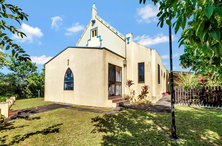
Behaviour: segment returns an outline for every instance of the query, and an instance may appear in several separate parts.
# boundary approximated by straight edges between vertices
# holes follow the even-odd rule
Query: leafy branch
[[[0,0],[0,19],[1,17],[0,24],[0,46],[3,51],[3,49],[7,50],[11,49],[12,57],[15,57],[20,60],[30,60],[29,55],[24,53],[26,52],[20,46],[15,43],[13,43],[13,40],[8,37],[6,33],[2,32],[8,29],[11,33],[16,34],[17,34],[18,37],[22,37],[23,39],[24,35],[26,37],[25,33],[22,32],[12,25],[7,24],[5,20],[2,19],[10,19],[14,20],[20,24],[21,26],[21,21],[26,20],[28,20],[28,14],[24,13],[22,10],[22,9],[15,5],[9,4],[5,4],[5,0]]]

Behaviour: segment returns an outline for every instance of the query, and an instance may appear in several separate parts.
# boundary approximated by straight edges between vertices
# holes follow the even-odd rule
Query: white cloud
[[[65,33],[65,35],[68,35],[66,36],[71,35],[72,35],[72,33]]]
[[[17,34],[13,34],[12,37],[13,40],[16,40],[20,42],[27,42],[25,41],[29,42],[33,42],[33,38],[37,37],[38,38],[42,37],[43,35],[44,34],[40,31],[42,30],[37,27],[32,27],[24,23],[22,23],[21,27],[22,28],[18,30],[21,31],[25,33],[26,34],[26,38],[25,36],[22,38],[17,36]]]
[[[41,45],[42,45],[42,42],[40,40],[38,44]]]
[[[64,34],[67,35],[73,35],[71,34],[76,33],[82,30],[84,30],[85,26],[84,28],[84,25],[80,25],[77,21],[77,23],[73,24],[74,25],[66,30],[69,31]]]
[[[169,57],[169,55],[162,55],[161,58],[164,59],[168,59]]]
[[[63,19],[61,17],[57,16],[53,17],[50,19],[52,20],[51,29],[55,29],[57,31],[58,30],[60,25],[62,25],[62,21]]]
[[[168,36],[164,36],[161,32],[160,34],[158,34],[154,37],[150,37],[149,35],[145,35],[145,34],[141,36],[138,36],[134,38],[134,41],[138,41],[136,42],[138,43],[145,46],[149,46],[161,43],[169,42],[169,38]],[[172,40],[175,40],[175,38],[176,37],[172,36]]]
[[[39,57],[37,56],[31,56],[32,63],[33,62],[37,64],[43,64],[50,60],[52,57],[51,56],[47,57],[45,56],[47,55],[43,55]]]
[[[179,53],[175,53],[174,55],[173,53],[173,57],[179,57],[181,55]]]
[[[141,18],[136,21],[139,23],[144,22],[149,23],[153,22],[157,22],[157,18],[156,16],[159,11],[159,4],[156,6],[154,6],[149,4],[144,7],[142,8],[137,8],[137,16],[138,14]]]
[[[168,59],[169,57],[169,55],[162,55],[161,58],[164,59]],[[173,58],[178,57],[181,55],[179,53],[175,53],[174,55],[173,53]]]
[[[166,62],[161,63],[164,65],[168,65],[168,63]]]

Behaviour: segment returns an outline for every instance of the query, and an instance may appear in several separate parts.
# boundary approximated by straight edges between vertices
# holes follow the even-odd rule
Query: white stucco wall
[[[92,11],[92,18],[88,24],[81,37],[76,45],[77,46],[82,46],[87,47],[85,46],[92,47],[104,47],[120,55],[121,56],[125,57],[125,40],[116,34],[116,32],[114,32],[109,28],[113,28],[111,27],[109,27],[102,23],[101,20],[94,16],[95,15],[97,14],[93,8]],[[92,37],[92,34],[90,33],[92,29],[96,29],[97,27],[97,37]],[[93,25],[92,20],[95,20],[95,22]]]

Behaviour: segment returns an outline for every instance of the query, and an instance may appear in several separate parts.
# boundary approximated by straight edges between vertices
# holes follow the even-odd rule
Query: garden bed
[[[132,109],[141,110],[155,112],[170,113],[171,111],[170,107],[161,105],[125,105],[127,106],[122,106],[127,109]]]

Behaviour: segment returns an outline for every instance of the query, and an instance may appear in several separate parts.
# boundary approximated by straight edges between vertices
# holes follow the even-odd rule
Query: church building
[[[168,91],[168,71],[161,62],[161,58],[157,51],[133,42],[133,34],[129,33],[125,35],[122,34],[109,24],[103,19],[97,15],[97,10],[95,4],[93,4],[92,11],[92,17],[75,47],[68,47],[46,63],[45,64],[45,101],[49,101],[67,103],[79,105],[106,107],[115,107],[121,104],[130,102],[124,99],[129,94],[130,90],[135,90],[135,97],[141,93],[141,88],[145,85],[149,86],[149,92],[146,98],[154,103],[162,98],[162,93]],[[127,80],[131,80],[135,83],[129,88],[127,85]]]

